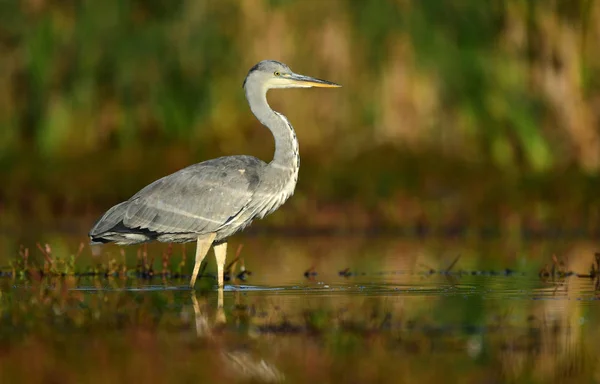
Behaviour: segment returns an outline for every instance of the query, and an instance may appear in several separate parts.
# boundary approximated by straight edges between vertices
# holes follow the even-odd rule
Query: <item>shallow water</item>
[[[243,244],[240,254],[250,275],[229,282],[223,291],[223,308],[218,307],[219,295],[214,286],[214,261],[212,257],[196,291],[188,290],[185,279],[105,277],[0,278],[0,382],[214,382],[353,382],[555,382],[600,380],[600,336],[597,279],[580,277],[574,273],[587,274],[594,259],[595,241],[563,240],[526,243],[511,238],[497,240],[375,237],[324,237],[262,236],[235,238],[231,244],[229,260],[233,259],[239,244]],[[17,255],[20,241],[30,249],[30,262],[41,266],[44,258],[29,240],[0,235],[1,265],[8,265]],[[76,252],[81,237],[47,232],[39,240],[52,245],[52,256],[65,258]],[[106,246],[96,258],[87,247],[77,259],[78,270],[122,258],[119,247]],[[150,244],[147,257],[154,257],[155,271],[160,272],[165,244]],[[552,255],[564,264],[561,271],[575,274],[540,277],[540,269],[553,266]],[[125,248],[124,265],[136,266],[138,247]],[[167,268],[174,269],[181,262],[182,248],[175,247]],[[188,245],[186,271],[194,248]]]

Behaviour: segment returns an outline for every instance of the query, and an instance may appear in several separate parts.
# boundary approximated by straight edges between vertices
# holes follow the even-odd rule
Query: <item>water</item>
[[[112,382],[288,382],[292,383],[505,382],[591,382],[600,380],[599,292],[596,279],[574,275],[539,277],[546,264],[551,269],[554,254],[563,271],[587,275],[594,259],[595,243],[587,240],[561,240],[525,243],[516,240],[438,239],[413,239],[389,237],[329,237],[262,236],[235,238],[228,259],[232,260],[239,244],[243,244],[240,254],[249,273],[244,280],[230,281],[223,293],[223,308],[218,307],[219,295],[213,287],[214,260],[211,256],[206,274],[195,291],[188,290],[185,279],[153,279],[86,277],[0,279],[0,382],[26,382],[97,383]],[[63,233],[49,233],[39,241],[51,243],[53,257],[75,253],[81,238]],[[86,248],[77,259],[78,270],[122,258],[119,247],[107,246],[97,258]],[[14,259],[20,246],[14,236],[0,236],[1,266]],[[165,244],[151,244],[147,257],[155,256],[155,271],[160,272]],[[43,264],[43,259],[33,240],[21,239],[30,249],[31,263]],[[137,247],[126,248],[125,265],[136,266]],[[168,265],[172,269],[180,263],[182,249],[175,247]],[[193,250],[189,245],[186,250],[189,261]]]

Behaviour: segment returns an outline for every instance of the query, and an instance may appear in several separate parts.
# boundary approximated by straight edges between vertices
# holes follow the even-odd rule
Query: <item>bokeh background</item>
[[[350,229],[363,228],[481,228],[493,231],[593,234],[600,232],[600,49],[600,2],[592,0],[500,1],[364,0],[148,0],[100,1],[10,0],[0,3],[0,224],[55,223],[57,219],[79,220],[81,232],[108,207],[128,197],[153,180],[195,162],[228,154],[251,154],[269,162],[275,147],[269,132],[258,123],[248,109],[241,86],[249,68],[263,58],[285,61],[294,71],[344,84],[342,89],[271,91],[270,104],[288,117],[297,130],[303,163],[296,194],[283,209],[259,226]]]
[[[0,383],[161,382],[266,382],[257,378],[242,380],[252,366],[275,367],[292,382],[461,382],[600,382],[600,256],[596,256],[600,227],[600,0],[0,0]],[[296,127],[302,159],[296,194],[279,210],[230,241],[228,261],[246,268],[247,281],[230,280],[220,309],[212,275],[217,270],[212,256],[193,293],[186,289],[195,245],[170,247],[156,242],[138,247],[105,246],[95,255],[87,245],[87,231],[102,212],[156,179],[195,162],[225,155],[250,154],[269,162],[275,149],[272,136],[250,113],[241,86],[249,68],[262,59],[282,60],[296,72],[340,83],[343,89],[272,90],[268,101]]]

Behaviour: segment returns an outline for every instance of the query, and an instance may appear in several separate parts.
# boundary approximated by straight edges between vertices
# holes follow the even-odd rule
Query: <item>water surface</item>
[[[598,360],[600,341],[597,279],[577,276],[589,273],[594,259],[595,242],[583,240],[566,240],[529,243],[507,239],[492,240],[378,237],[249,236],[236,238],[230,245],[229,261],[233,259],[241,243],[240,258],[231,276],[238,275],[242,262],[249,273],[229,281],[223,293],[223,307],[218,307],[219,296],[214,284],[214,261],[212,253],[205,274],[195,291],[188,290],[185,278],[160,277],[142,279],[130,276],[1,277],[0,282],[0,377],[3,382],[210,382],[356,382],[555,382],[600,380]],[[135,270],[139,248],[107,246],[95,257],[87,247],[77,256],[76,269],[81,272],[119,262]],[[164,244],[150,244],[145,254],[155,273],[180,269],[189,274],[193,246],[186,246],[187,263],[181,267],[183,248],[175,246],[167,264],[163,265]],[[1,264],[7,269],[18,258],[19,242],[29,249],[29,263],[40,267],[45,259],[33,240],[0,235]],[[66,259],[77,252],[80,236],[45,232],[38,242],[51,244],[52,257]],[[554,265],[555,273],[540,277],[540,271],[552,271]]]

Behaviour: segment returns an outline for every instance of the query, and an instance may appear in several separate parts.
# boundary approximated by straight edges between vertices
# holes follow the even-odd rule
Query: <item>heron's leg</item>
[[[215,233],[210,233],[212,234],[199,236],[197,239],[197,244],[195,258],[195,262],[193,271],[190,283],[190,287],[193,288],[197,277],[200,266],[202,262],[209,250],[216,235]]]
[[[214,249],[216,260],[218,272],[218,288],[222,288],[224,284],[224,267],[226,259],[227,242],[223,242],[214,246]]]

